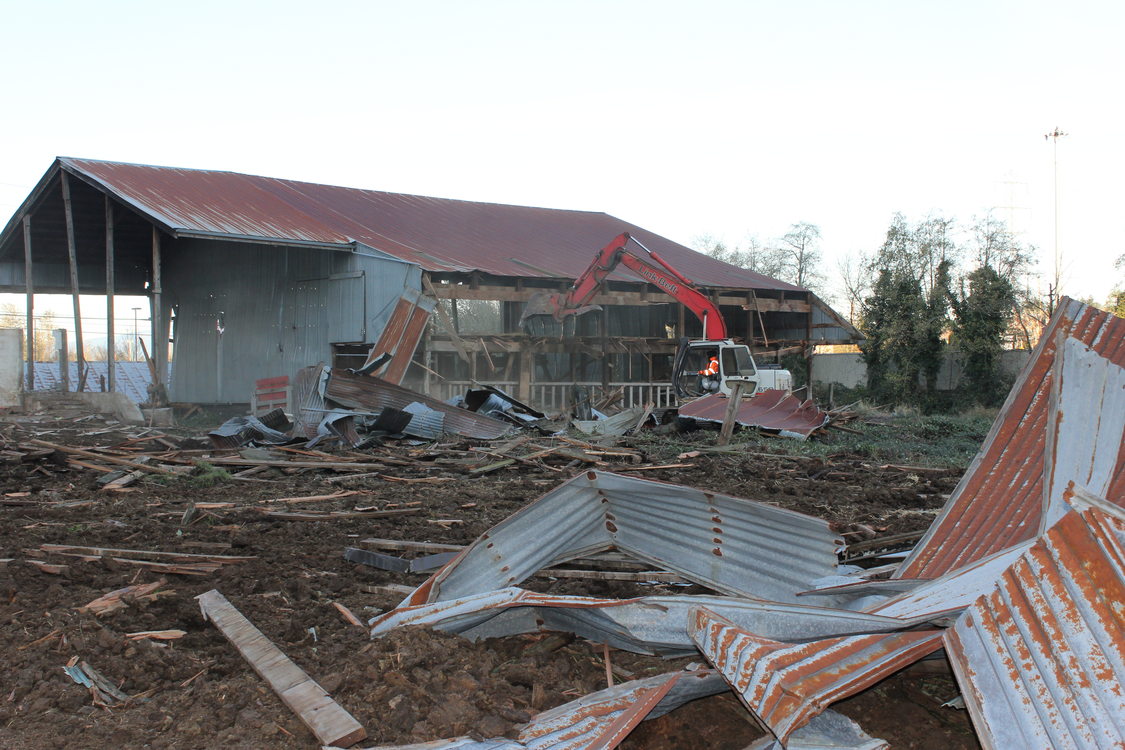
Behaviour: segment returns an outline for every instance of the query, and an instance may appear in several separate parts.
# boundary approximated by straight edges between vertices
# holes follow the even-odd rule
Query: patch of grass
[[[186,478],[191,484],[201,487],[211,487],[229,481],[232,475],[226,470],[215,466],[205,461],[194,461],[196,471]]]

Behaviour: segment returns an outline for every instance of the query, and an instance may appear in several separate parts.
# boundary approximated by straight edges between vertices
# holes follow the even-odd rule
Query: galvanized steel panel
[[[615,548],[720,592],[793,603],[797,592],[808,588],[811,581],[835,571],[838,540],[825,521],[761,503],[682,486],[633,478],[611,473],[590,471],[560,485],[484,534],[403,602],[411,605],[450,600],[512,586],[554,562]]]
[[[744,426],[778,431],[784,436],[805,439],[814,431],[826,425],[830,418],[828,413],[820,409],[810,400],[802,401],[791,394],[781,390],[765,390],[740,403],[735,422]],[[729,406],[729,398],[720,394],[709,394],[681,406],[677,411],[681,417],[722,424]]]
[[[852,695],[939,648],[942,631],[931,630],[825,639],[808,643],[793,645],[765,639],[739,628],[728,620],[704,608],[695,611],[691,625],[692,637],[708,660],[721,673],[751,712],[784,744],[794,730],[805,724],[830,703]]]
[[[396,609],[371,619],[372,635],[377,637],[402,626],[423,625],[460,635],[473,640],[549,630],[568,632],[627,651],[671,657],[697,653],[688,632],[689,616],[694,608],[707,607],[742,628],[778,641],[800,641],[860,633],[887,632],[904,628],[911,624],[891,617],[806,605],[786,604],[720,596],[654,596],[623,600],[540,594],[513,587],[457,599]]]
[[[1125,367],[1125,320],[1065,298],[1041,336],[1037,348],[1012,389],[983,446],[933,525],[894,577],[931,578],[1037,536],[1043,520],[1045,459],[1049,430],[1049,403],[1058,341],[1072,340],[1118,367]],[[1125,503],[1125,452],[1119,452],[1107,496],[1116,503]],[[1073,394],[1095,401],[1088,413],[1101,413],[1102,392],[1078,386]]]
[[[377,411],[388,407],[403,410],[412,403],[420,403],[432,410],[444,414],[444,428],[447,432],[478,439],[494,439],[505,435],[512,429],[510,425],[495,419],[449,405],[376,377],[357,375],[341,369],[332,369],[324,394],[330,399],[348,408],[369,411]]]
[[[86,178],[181,236],[227,236],[275,242],[302,242],[343,247],[356,241],[431,271],[480,271],[501,276],[573,279],[583,270],[608,239],[627,230],[701,286],[797,291],[801,288],[732,266],[604,213],[550,209],[425,197],[323,185],[234,173],[63,158],[58,161],[62,168]],[[631,274],[621,273],[619,278],[641,281]]]
[[[1067,514],[1002,575],[992,592],[979,598],[945,635],[946,648],[982,745],[988,749],[1025,748],[1120,748],[1125,746],[1125,622],[1122,611],[1125,593],[1125,512],[1105,502]]]

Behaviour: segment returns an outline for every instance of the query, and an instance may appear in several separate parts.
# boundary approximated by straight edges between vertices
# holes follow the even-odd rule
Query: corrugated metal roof
[[[148,387],[151,383],[151,375],[146,362],[119,361],[115,363],[115,390],[124,394],[136,404],[148,402]],[[35,362],[34,373],[36,391],[59,390],[61,386],[58,362]],[[101,361],[86,361],[88,372],[84,389],[89,392],[97,392],[101,390],[101,382],[108,374],[107,362]],[[68,386],[70,391],[76,391],[78,380],[77,362],[68,362]]]
[[[739,596],[794,602],[798,591],[808,588],[810,582],[835,571],[838,539],[824,520],[761,503],[682,486],[589,470],[550,491],[485,533],[448,565],[415,590],[402,604],[408,606],[456,599],[513,586],[544,567],[613,548],[717,591]]]
[[[627,231],[672,263],[678,270],[701,286],[800,291],[798,287],[723,263],[605,213],[529,207],[437,198],[339,187],[228,172],[164,167],[59,157],[60,166],[106,190],[177,235],[260,240],[279,244],[308,243],[343,247],[356,241],[431,271],[479,271],[500,276],[572,279],[581,273],[608,239]],[[625,271],[621,278],[640,280]]]
[[[579,596],[540,594],[512,587],[446,601],[400,608],[371,619],[372,635],[378,637],[399,626],[424,625],[475,640],[548,630],[567,632],[626,651],[670,657],[694,654],[697,650],[687,631],[690,611],[703,605],[745,629],[778,641],[800,641],[860,633],[885,632],[900,629],[910,624],[898,619],[846,610],[718,596],[653,596],[619,600]]]
[[[891,747],[885,740],[872,738],[864,732],[858,724],[847,717],[832,710],[825,710],[809,721],[809,723],[791,733],[784,745],[769,735],[758,739],[743,750],[887,750]]]
[[[810,400],[802,401],[791,394],[780,390],[767,390],[756,394],[739,405],[736,421],[740,425],[768,430],[777,430],[782,436],[806,439],[811,433],[827,424],[830,417],[828,413],[820,409]],[[678,412],[681,417],[716,423],[723,423],[729,404],[728,396],[716,393],[704,396],[679,407]]]
[[[854,694],[939,648],[943,630],[930,630],[833,638],[793,645],[762,638],[739,627],[703,607],[693,613],[690,627],[693,638],[710,663],[717,668],[751,712],[783,743],[794,730],[803,725],[830,703]]]
[[[1044,520],[1045,494],[1045,453],[1049,440],[1065,439],[1089,444],[1087,449],[1113,438],[1098,432],[1098,423],[1063,422],[1067,432],[1056,434],[1051,425],[1050,402],[1057,347],[1069,339],[1119,368],[1125,366],[1125,320],[1074,301],[1064,298],[1041,338],[1035,352],[1012,389],[983,446],[933,525],[894,577],[931,578],[1037,536]],[[1119,403],[1120,394],[1104,393],[1104,380],[1096,378],[1082,386],[1072,380],[1066,391],[1074,409],[1087,414],[1102,414],[1106,408]],[[1119,448],[1105,496],[1118,503],[1125,503],[1125,449]],[[1092,402],[1083,407],[1077,403],[1085,398]],[[1081,369],[1074,376],[1081,379]]]
[[[421,403],[431,410],[443,414],[441,430],[477,439],[495,439],[508,433],[512,428],[509,424],[463,409],[449,405],[402,387],[374,377],[353,374],[341,369],[332,369],[325,390],[326,397],[348,408],[366,410],[374,412],[388,407],[403,410],[412,403]],[[429,420],[436,430],[436,420]],[[427,420],[421,418],[418,427]]]
[[[945,635],[946,648],[982,745],[991,750],[1011,748],[1121,748],[1125,743],[1125,627],[1121,611],[1125,596],[1125,512],[1103,501],[1094,507],[1068,513],[1003,574],[992,592],[979,598]]]

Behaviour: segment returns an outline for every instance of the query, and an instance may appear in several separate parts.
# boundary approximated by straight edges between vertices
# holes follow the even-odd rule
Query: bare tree
[[[695,249],[719,260],[773,278],[780,278],[783,271],[783,258],[778,249],[765,245],[755,236],[748,236],[743,245],[728,247],[724,242],[709,235],[702,235],[692,242]]]
[[[800,222],[792,225],[789,232],[780,239],[778,247],[783,261],[783,279],[804,288],[815,291],[822,286],[825,280],[820,268],[822,254],[819,248],[820,230],[818,226],[807,222]]]

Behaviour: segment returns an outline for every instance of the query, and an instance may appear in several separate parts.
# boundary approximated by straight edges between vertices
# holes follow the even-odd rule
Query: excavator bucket
[[[546,292],[537,292],[530,298],[521,315],[520,321],[520,325],[523,326],[529,318],[536,316],[549,316],[553,318],[557,308],[557,302],[553,295]]]

